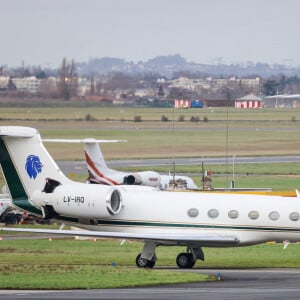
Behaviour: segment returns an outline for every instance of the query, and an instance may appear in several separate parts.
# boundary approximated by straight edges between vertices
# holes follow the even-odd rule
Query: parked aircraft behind
[[[90,177],[90,181],[95,182],[102,183],[107,182],[111,184],[144,185],[148,186],[157,187],[163,190],[168,189],[171,187],[183,186],[183,188],[190,189],[198,189],[194,182],[190,177],[178,175],[163,175],[153,171],[149,171],[137,172],[134,173],[117,171],[109,168],[107,166],[101,150],[99,144],[91,139],[87,140],[83,140],[84,151]]]
[[[155,187],[164,190],[175,188],[190,189],[199,189],[190,177],[179,175],[163,175],[153,171],[131,172],[124,172],[110,169],[107,165],[99,145],[103,141],[90,138],[86,139],[79,140],[73,139],[74,140],[62,139],[43,139],[44,142],[75,142],[83,144],[85,156],[89,175],[89,183],[97,183],[109,185],[118,185],[122,184],[129,185],[141,185]]]
[[[9,195],[5,194],[0,194],[0,218],[4,212],[10,207],[12,202],[11,201],[9,198]]]
[[[182,192],[168,191],[162,191],[148,187],[124,185],[120,186],[90,185],[72,181],[64,175],[45,148],[36,129],[26,127],[4,126],[0,128],[0,161],[10,194],[14,205],[31,213],[41,215],[46,219],[56,219],[86,229],[87,231],[65,230],[10,228],[1,228],[1,230],[82,236],[101,237],[136,240],[144,243],[143,249],[136,259],[137,267],[153,267],[156,261],[156,246],[185,246],[188,250],[179,254],[176,259],[177,265],[181,268],[189,268],[193,267],[197,259],[204,260],[203,247],[230,247],[252,245],[272,241],[288,241],[292,242],[300,240],[300,199],[292,197],[217,193],[186,191]]]

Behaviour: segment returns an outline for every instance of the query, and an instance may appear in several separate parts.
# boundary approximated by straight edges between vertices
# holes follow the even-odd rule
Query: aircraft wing
[[[238,236],[229,234],[219,234],[215,233],[207,234],[199,233],[201,234],[175,234],[153,233],[137,233],[115,232],[103,232],[99,231],[79,230],[63,230],[41,229],[17,228],[13,228],[1,227],[0,231],[26,232],[44,234],[49,234],[69,236],[78,236],[100,238],[110,238],[146,241],[146,240],[164,244],[181,245],[191,244],[195,244],[203,246],[231,246],[239,244],[239,240]]]

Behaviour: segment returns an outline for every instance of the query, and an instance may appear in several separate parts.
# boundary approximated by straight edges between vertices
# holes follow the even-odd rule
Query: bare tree
[[[69,100],[72,96],[77,95],[78,81],[76,70],[75,62],[72,58],[72,62],[68,62],[66,58],[63,58],[63,59],[59,72],[59,79],[60,77],[59,84],[59,93],[61,97],[65,100]]]
[[[90,85],[90,93],[91,95],[95,95],[95,77],[94,73],[91,74]]]

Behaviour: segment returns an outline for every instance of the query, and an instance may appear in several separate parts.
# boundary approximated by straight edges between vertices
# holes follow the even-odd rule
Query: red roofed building
[[[241,98],[235,100],[235,108],[260,108],[261,106],[262,98],[258,97],[255,95],[251,93],[251,94],[245,96]]]

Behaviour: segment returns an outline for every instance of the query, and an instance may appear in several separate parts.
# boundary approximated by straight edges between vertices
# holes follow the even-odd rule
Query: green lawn
[[[106,159],[126,158],[138,158],[161,157],[167,158],[178,157],[205,157],[231,155],[297,155],[300,147],[300,109],[276,109],[240,110],[232,108],[228,108],[228,115],[226,108],[212,108],[183,110],[168,108],[137,108],[115,107],[111,108],[95,106],[76,106],[71,103],[62,103],[58,106],[42,107],[1,107],[0,114],[0,125],[18,125],[35,127],[40,130],[42,138],[80,138],[91,137],[103,139],[111,138],[116,139],[126,139],[129,143],[115,144],[103,144],[102,148]],[[72,159],[83,159],[82,145],[76,145],[48,144],[47,147],[55,159],[61,160]],[[92,115],[95,121],[86,121],[86,115]],[[191,117],[199,117],[200,122],[191,122]],[[135,116],[141,116],[141,122],[134,122]],[[161,121],[162,115],[168,118],[168,122]],[[184,121],[179,123],[180,116]],[[205,117],[209,122],[203,122]]]
[[[27,289],[61,289],[84,288],[104,288],[127,287],[163,284],[204,281],[214,279],[204,275],[186,272],[182,273],[177,271],[175,260],[178,253],[184,251],[184,247],[157,247],[157,253],[158,261],[153,270],[135,268],[135,257],[141,250],[143,244],[136,242],[126,242],[121,245],[119,241],[99,240],[95,242],[91,240],[57,239],[47,240],[5,240],[5,234],[0,244],[0,288]],[[262,245],[234,248],[204,248],[206,262],[198,261],[195,268],[214,268],[218,269],[229,268],[296,268],[300,267],[299,244],[291,244],[284,250],[282,244],[262,244]],[[161,270],[165,266],[169,266],[173,270]]]

